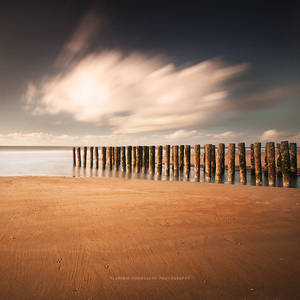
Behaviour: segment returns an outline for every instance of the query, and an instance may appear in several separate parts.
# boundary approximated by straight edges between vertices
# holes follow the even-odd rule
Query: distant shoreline
[[[10,150],[19,151],[23,151],[40,150],[70,150],[74,147],[72,146],[0,146],[0,151],[6,151]]]

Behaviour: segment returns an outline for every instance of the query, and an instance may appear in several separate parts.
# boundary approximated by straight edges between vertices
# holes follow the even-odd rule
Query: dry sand
[[[148,180],[130,180],[110,178],[12,177],[0,179],[0,299],[290,299],[300,299],[300,189],[291,189],[181,182],[156,182]]]

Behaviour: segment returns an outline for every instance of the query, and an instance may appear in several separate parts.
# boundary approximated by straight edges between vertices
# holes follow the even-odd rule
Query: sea
[[[0,146],[0,177],[13,176],[54,176],[77,177],[106,177],[131,178],[155,180],[184,181],[195,181],[192,167],[188,178],[182,171],[178,177],[174,177],[171,169],[171,173],[169,177],[164,176],[164,168],[161,176],[156,175],[152,176],[148,173],[136,173],[134,169],[130,172],[123,172],[114,168],[111,170],[105,169],[103,171],[100,163],[99,169],[94,168],[90,168],[88,163],[86,168],[73,167],[72,147],[31,147],[9,146]],[[291,177],[291,188],[300,188],[300,175]],[[256,185],[255,180],[255,176],[251,175],[247,170],[247,180],[246,185]],[[235,173],[234,181],[230,184],[240,184],[238,169]],[[268,181],[267,176],[263,174],[262,179],[262,186],[268,186]],[[206,181],[201,167],[200,178],[198,181],[202,182]],[[281,178],[276,178],[276,186],[281,187],[282,183]],[[228,184],[227,177],[227,172],[225,172],[225,176],[222,183]],[[215,182],[213,176],[208,182]]]

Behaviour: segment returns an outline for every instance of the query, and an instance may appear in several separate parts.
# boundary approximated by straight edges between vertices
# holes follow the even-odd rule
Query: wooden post
[[[132,146],[127,146],[127,170],[129,172],[131,172],[132,168]]]
[[[84,152],[83,163],[83,167],[86,168],[87,160],[87,147],[84,147]]]
[[[173,151],[173,164],[174,172],[174,176],[177,177],[179,176],[179,149],[178,145],[175,145],[172,147]]]
[[[77,148],[73,147],[73,167],[76,167],[76,149]]]
[[[95,158],[95,168],[98,169],[99,167],[99,153],[97,145],[95,148],[94,146]]]
[[[179,170],[182,171],[183,171],[184,167],[184,151],[185,147],[184,145],[180,145],[179,148]]]
[[[209,144],[206,144],[205,147],[205,176],[207,179],[211,178],[211,146],[213,145]]]
[[[139,173],[141,169],[142,161],[142,148],[141,146],[137,146],[136,159],[136,172]]]
[[[274,186],[275,184],[275,146],[274,142],[268,142],[266,146],[266,152],[268,163],[268,182],[269,186]]]
[[[108,161],[109,169],[112,170],[113,164],[113,147],[109,146],[108,149]]]
[[[121,149],[121,166],[122,172],[126,172],[126,150],[125,146],[120,147]]]
[[[143,173],[146,173],[147,169],[147,146],[143,146],[142,149],[142,169]]]
[[[281,158],[280,143],[277,143],[276,146],[276,168],[277,176],[281,176],[282,174],[282,165]]]
[[[112,166],[116,165],[115,164],[115,155],[116,149],[115,151],[116,146],[115,148],[113,145],[111,154],[112,160]]]
[[[117,159],[118,157],[117,152],[117,148],[115,145],[113,148],[113,163],[115,167],[116,169],[117,167]]]
[[[160,176],[161,176],[162,172],[162,165],[163,151],[163,147],[161,146],[157,146],[157,175]]]
[[[215,148],[215,145],[211,145],[211,174],[213,175],[215,174],[216,164]]]
[[[90,168],[93,168],[93,159],[94,147],[90,147]]]
[[[77,155],[78,167],[81,167],[81,148],[79,147],[77,147]]]
[[[297,173],[297,144],[295,143],[290,143],[290,171],[292,175],[296,175]]]
[[[150,146],[150,174],[153,175],[155,174],[155,146]]]
[[[102,169],[103,171],[106,167],[106,152],[107,150],[105,146],[104,146],[102,147],[101,148],[101,159]]]
[[[217,154],[216,161],[216,181],[218,182],[222,181],[223,177],[224,177],[225,165],[225,146],[223,143],[219,143],[221,144],[218,144]]]
[[[132,164],[134,170],[136,166],[136,156],[137,148],[135,145],[132,149]]]
[[[170,145],[166,145],[164,146],[165,154],[165,176],[168,176],[166,177],[170,176]]]
[[[184,148],[184,160],[185,172],[185,176],[188,178],[190,174],[190,169],[191,153],[191,149],[190,145],[185,145]]]
[[[256,185],[261,185],[262,172],[261,159],[261,143],[257,142],[255,143],[254,144],[254,153],[255,171],[256,181]]]
[[[146,146],[142,146],[142,171],[145,172],[146,164]]]
[[[268,166],[267,151],[267,144],[266,142],[265,148],[264,155],[265,153],[264,166],[264,174],[266,175],[268,172]]]
[[[254,154],[254,144],[251,144],[250,147],[250,169],[251,175],[255,175],[255,169]]]
[[[239,143],[238,144],[239,160],[240,178],[240,182],[241,184],[245,184],[247,179],[246,176],[246,164],[245,147],[245,143],[243,142]]]
[[[229,143],[228,146],[228,182],[232,183],[234,181],[235,169],[235,144],[233,143]]]
[[[282,165],[282,170],[283,186],[286,187],[290,187],[290,161],[289,150],[289,146],[288,141],[282,141],[280,144],[281,161]]]
[[[119,169],[121,161],[121,148],[119,145],[117,148],[117,169]]]
[[[149,146],[146,146],[146,169],[144,170],[148,171],[149,167]]]
[[[199,180],[200,176],[200,146],[201,145],[198,144],[194,145],[194,175],[195,179]]]
[[[203,160],[203,171],[205,176],[203,177],[207,176],[205,175],[206,173],[206,155],[207,147],[205,143],[204,147]]]

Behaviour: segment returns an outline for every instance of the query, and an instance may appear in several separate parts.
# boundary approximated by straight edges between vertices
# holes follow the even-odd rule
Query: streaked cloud
[[[30,105],[33,104],[33,101],[36,95],[37,90],[35,85],[31,82],[29,82],[27,88],[26,92],[24,96],[24,100],[26,104],[26,105]],[[28,107],[29,109],[29,106]]]
[[[119,51],[106,51],[88,55],[78,61],[69,72],[63,72],[42,81],[37,87],[40,96],[32,107],[33,114],[51,114],[68,113],[72,115],[75,120],[100,124],[104,123],[111,127],[114,133],[131,133],[177,129],[201,125],[215,113],[223,109],[226,105],[230,91],[226,87],[226,82],[243,73],[247,68],[246,63],[234,66],[227,66],[222,60],[210,60],[185,68],[178,68],[164,58],[157,56],[150,57],[144,54],[136,52],[129,55],[124,55]]]
[[[253,93],[238,97],[235,91],[240,88],[245,87],[245,81],[241,78],[249,69],[248,63],[234,64],[227,63],[221,59],[211,59],[187,66],[178,66],[167,57],[160,55],[151,55],[137,51],[127,54],[118,49],[110,49],[103,51],[90,52],[89,48],[103,23],[103,18],[90,10],[82,19],[72,35],[62,48],[55,62],[57,69],[56,75],[47,75],[37,84],[29,83],[25,96],[26,102],[26,109],[30,109],[34,115],[58,115],[67,113],[76,121],[90,123],[109,128],[110,132],[115,135],[163,132],[163,136],[171,140],[179,137],[190,138],[194,129],[202,129],[210,127],[213,119],[213,126],[223,125],[224,120],[239,117],[239,112],[270,107],[280,100],[285,99],[286,94],[292,91],[299,91],[298,87],[281,87]],[[227,135],[220,136],[220,138],[233,138],[234,133],[227,131]],[[208,138],[219,138],[212,136]]]
[[[58,67],[62,66],[67,67],[77,56],[77,58],[87,50],[92,40],[99,31],[102,23],[103,25],[103,17],[101,17],[96,13],[91,10],[84,14],[70,39],[66,42],[58,56],[54,64]]]

